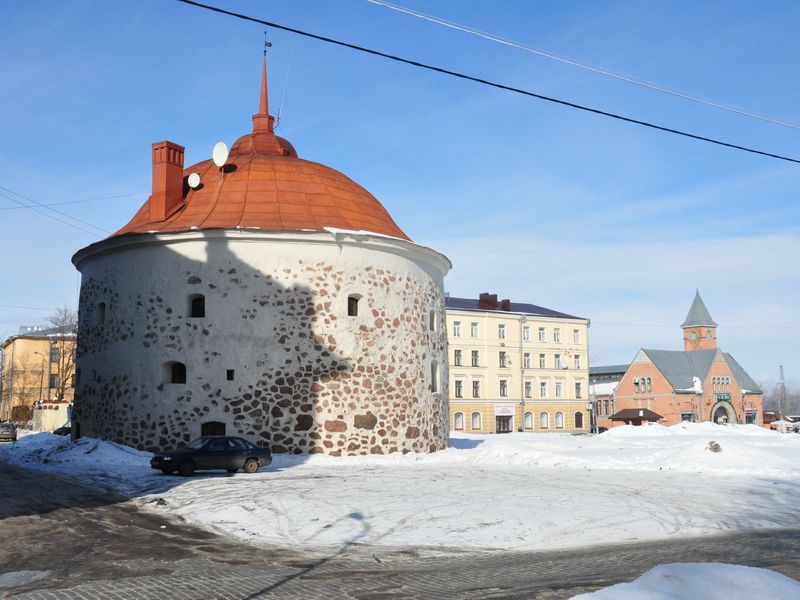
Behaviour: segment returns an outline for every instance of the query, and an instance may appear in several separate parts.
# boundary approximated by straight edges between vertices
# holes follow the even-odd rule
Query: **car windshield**
[[[203,447],[208,441],[208,438],[198,438],[187,444],[187,448],[196,449]]]
[[[14,425],[10,423],[0,423],[0,429],[5,430],[12,430],[14,429]]]

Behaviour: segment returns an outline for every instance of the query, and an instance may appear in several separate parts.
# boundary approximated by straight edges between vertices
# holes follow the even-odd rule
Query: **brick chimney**
[[[497,294],[481,293],[479,296],[478,308],[496,310],[498,306]]]
[[[149,221],[154,222],[165,220],[183,201],[183,175],[184,153],[185,148],[170,141],[164,141],[152,144],[152,160],[153,164],[152,181],[152,192],[149,204]]]
[[[511,309],[510,299],[502,299],[500,303],[500,310],[505,311],[510,313]]]

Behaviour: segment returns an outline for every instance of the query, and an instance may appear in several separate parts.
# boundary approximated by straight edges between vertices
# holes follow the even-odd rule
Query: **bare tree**
[[[77,328],[77,312],[73,309],[65,306],[58,309],[48,317],[48,322],[55,331],[50,337],[51,341],[51,357],[58,359],[51,362],[57,362],[56,400],[64,400],[68,387],[72,387],[75,368],[75,343]]]

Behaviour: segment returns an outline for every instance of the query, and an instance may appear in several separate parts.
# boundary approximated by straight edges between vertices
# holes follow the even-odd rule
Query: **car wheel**
[[[257,459],[250,458],[245,461],[243,468],[244,472],[250,474],[254,473],[258,470],[259,466]]]
[[[172,469],[162,468],[161,470],[164,475],[172,475],[174,472],[174,470]]]
[[[193,474],[195,470],[195,465],[193,461],[187,460],[180,463],[178,471],[179,471],[180,475],[185,477]]]
[[[237,472],[239,470],[235,468],[229,468],[231,469],[227,469],[228,473],[232,473],[232,474]]]

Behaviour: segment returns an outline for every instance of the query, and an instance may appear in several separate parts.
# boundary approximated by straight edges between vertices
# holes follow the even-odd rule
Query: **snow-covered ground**
[[[770,570],[734,565],[710,563],[692,563],[684,564],[678,563],[658,566],[645,573],[635,581],[616,585],[588,594],[575,596],[572,600],[743,600],[766,599],[787,599],[800,597],[800,582]]]
[[[687,423],[668,428],[659,425],[616,428],[596,437],[561,434],[454,435],[449,449],[435,454],[335,458],[323,456],[276,456],[273,465],[254,475],[215,473],[186,478],[164,476],[148,467],[149,453],[87,438],[72,444],[67,439],[49,434],[28,435],[12,446],[0,446],[0,459],[68,474],[129,494],[145,507],[178,515],[188,520],[254,542],[310,548],[362,544],[392,547],[425,546],[434,549],[548,549],[749,529],[800,526],[800,435],[775,433],[755,426],[726,426]],[[719,443],[720,452],[708,450],[710,441]]]

